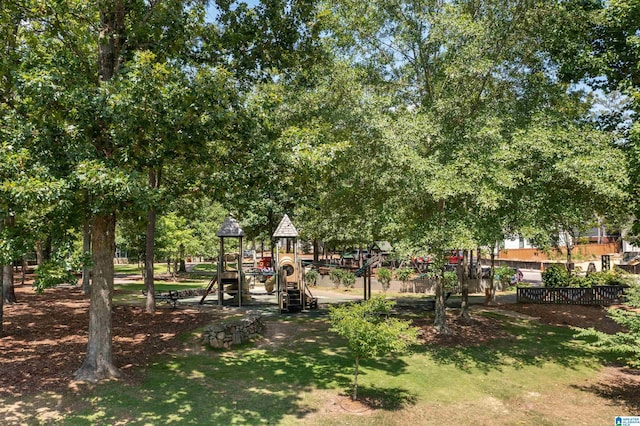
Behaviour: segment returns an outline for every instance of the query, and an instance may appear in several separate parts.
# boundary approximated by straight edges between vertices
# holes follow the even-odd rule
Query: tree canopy
[[[602,217],[622,224],[630,216],[639,218],[640,134],[635,113],[639,102],[638,27],[640,8],[637,1],[575,2],[489,0],[449,2],[428,0],[320,1],[267,0],[251,5],[241,1],[140,1],[106,0],[100,2],[7,0],[0,7],[0,213],[2,217],[0,260],[6,265],[47,239],[62,247],[83,228],[91,231],[93,273],[90,334],[87,358],[77,377],[91,381],[118,374],[110,354],[111,336],[110,314],[116,239],[152,263],[154,256],[184,250],[213,255],[212,231],[227,212],[237,215],[250,238],[269,238],[283,213],[291,213],[306,239],[354,246],[380,239],[392,240],[403,254],[427,252],[434,254],[438,296],[436,324],[445,333],[443,264],[448,250],[491,246],[508,235],[525,234],[544,244],[562,232],[574,233]],[[606,113],[588,87],[623,94],[621,104]]]

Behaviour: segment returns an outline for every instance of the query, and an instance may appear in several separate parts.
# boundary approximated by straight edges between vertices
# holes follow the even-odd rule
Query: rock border
[[[252,313],[240,318],[233,318],[215,322],[204,327],[202,334],[202,343],[216,349],[229,349],[233,345],[239,345],[260,336],[264,328],[264,322],[261,314],[257,313]]]

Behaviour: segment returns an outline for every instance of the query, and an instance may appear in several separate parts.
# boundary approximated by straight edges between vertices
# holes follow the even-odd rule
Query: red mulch
[[[86,351],[89,316],[89,301],[79,288],[62,287],[46,290],[42,295],[36,295],[30,286],[16,287],[17,304],[5,305],[3,322],[4,334],[0,341],[0,396],[29,394],[66,388],[73,379],[74,372],[82,365]],[[177,336],[208,323],[220,315],[216,310],[172,309],[161,305],[154,314],[146,313],[141,307],[129,306],[114,306],[113,311],[113,356],[115,365],[122,369],[124,381],[133,377],[132,368],[148,364],[152,356],[172,352],[184,344]]]
[[[508,304],[506,305],[501,305],[495,308],[518,312],[533,317],[537,318],[542,322],[546,324],[558,326],[569,326],[585,328],[594,328],[599,331],[611,334],[624,330],[621,326],[607,316],[607,308],[600,306],[572,305],[542,304]]]

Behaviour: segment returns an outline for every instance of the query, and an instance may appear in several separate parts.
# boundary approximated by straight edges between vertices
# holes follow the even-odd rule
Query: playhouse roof
[[[292,223],[290,219],[287,214],[285,214],[273,235],[274,238],[281,238],[294,237],[294,238],[298,236],[298,232]]]
[[[245,234],[237,220],[232,216],[228,216],[223,223],[217,233],[217,237],[244,237]]]

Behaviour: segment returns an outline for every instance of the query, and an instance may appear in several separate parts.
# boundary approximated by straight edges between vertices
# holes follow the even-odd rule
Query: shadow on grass
[[[327,322],[311,318],[308,322],[294,320],[296,333],[291,335],[285,333],[282,341],[259,348],[242,347],[231,351],[199,351],[195,354],[181,354],[162,359],[147,368],[144,381],[130,388],[118,383],[101,385],[82,397],[83,411],[65,418],[68,423],[80,422],[107,424],[119,421],[144,424],[165,424],[171,422],[177,424],[277,424],[286,419],[304,419],[321,412],[324,403],[322,389],[334,394],[351,387],[354,359],[345,348],[345,342],[328,331]],[[362,392],[374,407],[395,410],[416,400],[403,389],[365,388]],[[397,359],[368,360],[361,365],[369,369],[382,369],[387,374],[400,375],[406,370],[407,364]],[[294,341],[290,346],[288,340]]]
[[[541,367],[546,363],[551,362],[572,369],[579,367],[596,367],[611,361],[611,357],[593,350],[582,342],[575,340],[574,331],[568,328],[544,325],[537,322],[500,317],[504,329],[511,337],[492,340],[481,345],[459,345],[448,347],[433,345],[425,345],[418,348],[418,352],[428,353],[437,364],[453,364],[461,370],[471,373],[478,370],[485,372],[494,371],[503,371],[505,366],[520,368],[527,366]]]
[[[597,383],[586,385],[574,385],[573,387],[580,390],[594,394],[602,398],[613,401],[617,404],[626,405],[629,409],[629,413],[636,413],[640,412],[640,371],[629,368],[616,368],[613,373],[607,374]]]
[[[411,405],[415,405],[417,402],[417,397],[404,389],[395,387],[387,388],[383,388],[372,385],[370,386],[361,386],[358,390],[358,398],[369,407],[375,409],[380,409],[392,411],[398,411]]]

